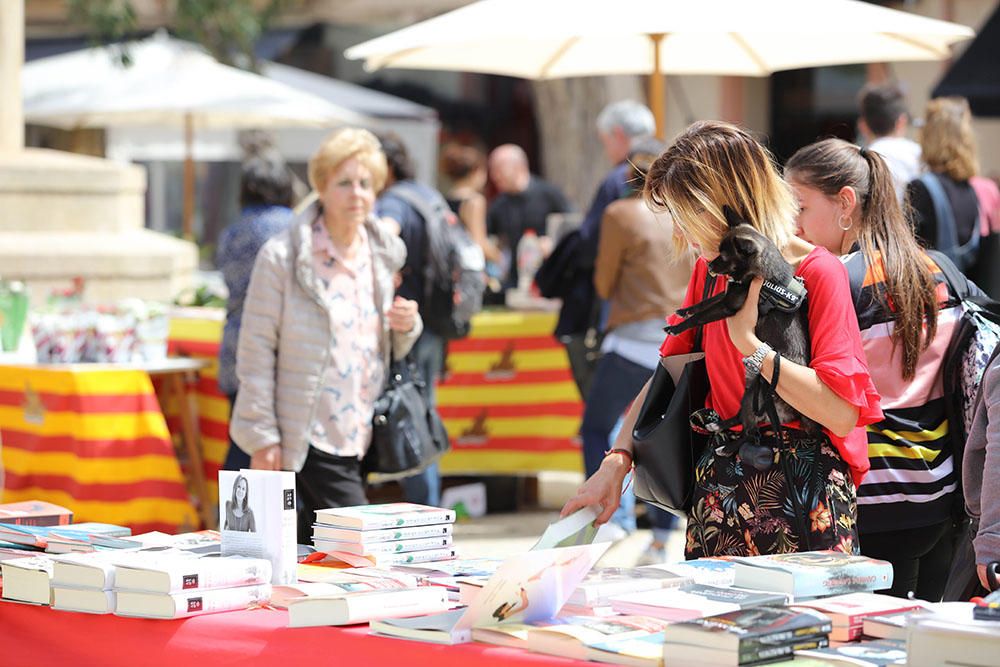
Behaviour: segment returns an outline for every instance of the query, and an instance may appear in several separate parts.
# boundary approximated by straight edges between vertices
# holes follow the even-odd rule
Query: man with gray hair
[[[601,326],[600,302],[595,293],[593,281],[594,264],[600,237],[600,224],[606,207],[629,192],[628,177],[630,170],[626,159],[635,140],[654,135],[655,129],[654,114],[644,105],[631,99],[608,104],[597,117],[596,128],[606,156],[614,166],[606,175],[598,187],[579,230],[579,242],[575,252],[574,272],[561,297],[563,301],[555,334],[566,347],[575,381],[582,396],[587,397],[590,376],[596,363],[596,351],[589,349],[586,343],[588,329]]]

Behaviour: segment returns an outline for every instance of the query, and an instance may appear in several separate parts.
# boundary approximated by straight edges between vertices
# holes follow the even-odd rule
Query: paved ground
[[[581,479],[580,475],[550,473],[539,476],[539,508],[508,513],[490,514],[484,517],[462,521],[455,526],[455,545],[462,557],[505,556],[526,551],[535,543],[548,524],[558,518],[558,510],[574,491]],[[645,551],[653,538],[650,530],[639,530],[632,534],[615,542],[601,560],[599,566],[633,567]],[[667,561],[683,560],[683,532],[675,529],[667,546]]]

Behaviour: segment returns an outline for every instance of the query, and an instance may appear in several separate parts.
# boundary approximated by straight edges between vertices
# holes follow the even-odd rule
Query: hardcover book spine
[[[451,548],[445,548],[443,549],[436,549],[395,554],[370,554],[374,558],[377,565],[404,565],[454,559],[456,556],[456,551]]]
[[[318,539],[366,545],[376,543],[447,536],[452,534],[452,524],[435,524],[423,526],[416,526],[387,530],[366,530],[338,529],[317,524],[314,529],[314,538]]]
[[[379,542],[367,544],[356,544],[318,539],[313,540],[316,548],[321,551],[342,551],[359,555],[372,554],[388,554],[414,552],[432,549],[440,549],[450,546],[452,542],[451,536],[398,541],[390,542]]]
[[[433,512],[385,517],[373,517],[365,516],[362,520],[363,531],[392,529],[408,527],[454,523],[454,514],[450,511]]]

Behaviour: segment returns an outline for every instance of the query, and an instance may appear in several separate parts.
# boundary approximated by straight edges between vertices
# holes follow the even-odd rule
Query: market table
[[[447,646],[370,636],[366,626],[295,628],[287,628],[287,611],[260,609],[213,614],[173,621],[137,619],[59,611],[46,607],[4,602],[0,604],[0,643],[3,647],[0,664],[13,666],[56,667],[100,665],[104,667],[177,667],[181,665],[237,665],[244,666],[309,665],[320,664],[373,667],[423,667],[505,667],[509,665],[568,667],[594,664],[481,644]]]
[[[91,364],[0,366],[0,435],[4,473],[3,501],[10,502],[34,499],[47,500],[73,509],[77,521],[97,521],[130,526],[135,533],[157,530],[172,533],[196,529],[200,520],[188,494],[186,482],[149,373],[141,368]],[[186,372],[191,365],[174,365],[171,371],[161,364],[153,372]]]

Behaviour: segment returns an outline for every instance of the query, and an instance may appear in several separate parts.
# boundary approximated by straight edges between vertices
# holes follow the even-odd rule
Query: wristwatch
[[[763,362],[768,353],[773,352],[773,348],[766,343],[762,343],[751,355],[742,358],[742,362],[748,374],[752,377],[760,374]]]

